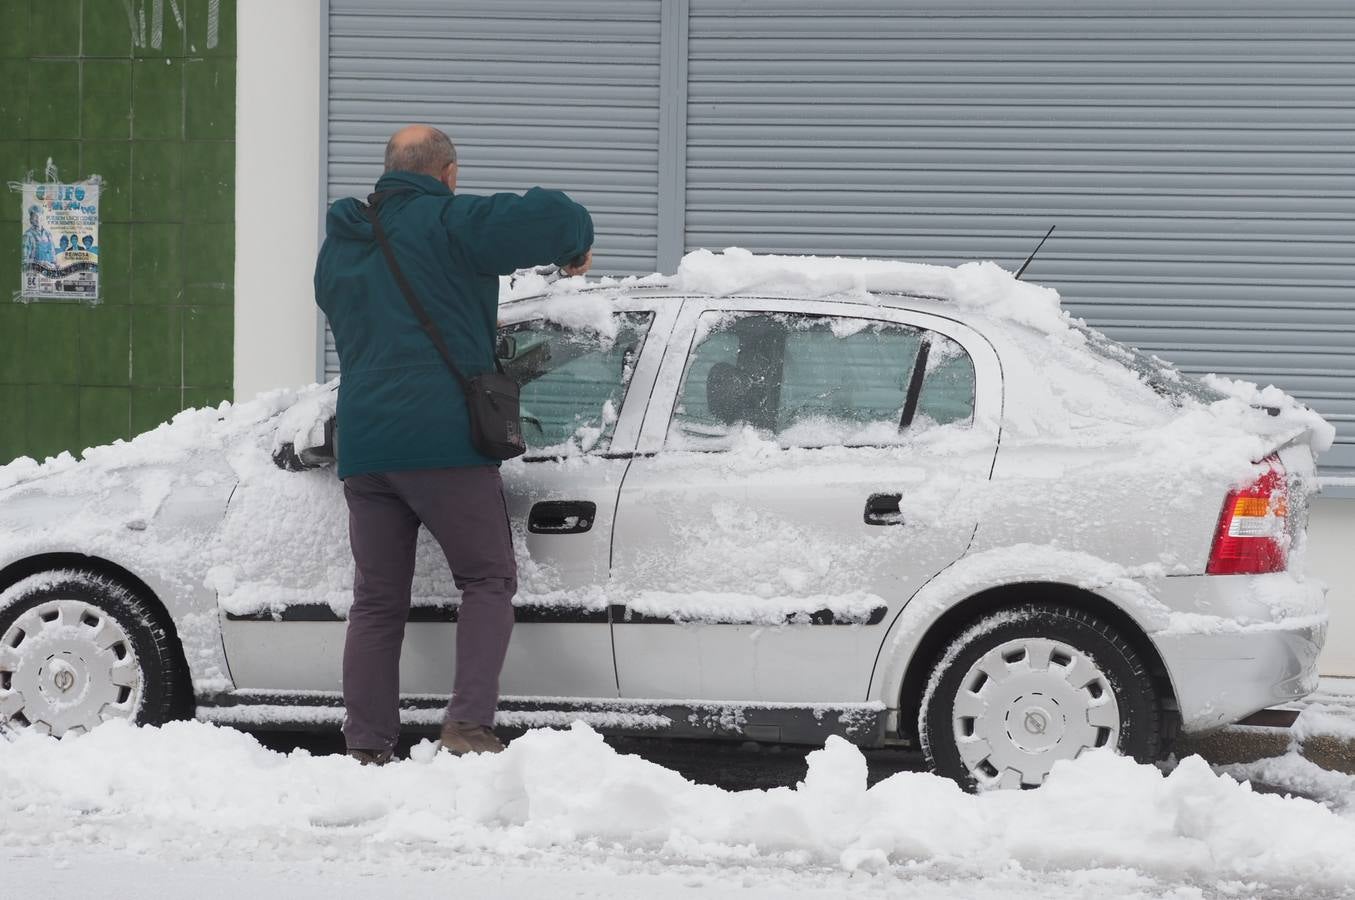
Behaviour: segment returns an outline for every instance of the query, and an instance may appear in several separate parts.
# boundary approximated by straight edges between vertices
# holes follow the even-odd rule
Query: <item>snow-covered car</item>
[[[1326,422],[1278,390],[1211,378],[1203,382],[1107,339],[1061,310],[1058,296],[987,263],[950,268],[890,262],[760,257],[733,250],[689,254],[674,277],[517,284],[501,305],[500,356],[521,384],[529,454],[502,466],[521,570],[516,625],[502,681],[501,726],[532,727],[581,720],[603,731],[815,744],[836,733],[861,745],[920,744],[934,768],[971,786],[1037,786],[1057,762],[1103,746],[1147,761],[1164,755],[1176,733],[1211,730],[1312,691],[1326,624],[1323,587],[1303,576],[1304,529],[1317,456],[1334,436]],[[129,442],[0,469],[0,721],[62,735],[117,717],[155,724],[180,715],[253,728],[338,725],[341,652],[352,577],[342,488],[327,460],[335,383],[187,413]],[[458,593],[435,545],[423,535],[401,669],[404,723],[435,725],[452,682]]]

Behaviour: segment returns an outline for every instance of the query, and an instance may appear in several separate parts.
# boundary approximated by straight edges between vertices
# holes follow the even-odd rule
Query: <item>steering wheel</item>
[[[534,415],[525,407],[520,407],[520,418],[524,425],[529,425],[534,428],[539,436],[544,436],[544,428],[539,418]]]

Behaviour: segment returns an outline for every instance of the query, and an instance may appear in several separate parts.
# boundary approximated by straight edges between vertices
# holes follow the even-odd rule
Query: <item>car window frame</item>
[[[634,297],[622,295],[610,299],[614,313],[651,313],[653,319],[643,339],[630,381],[624,395],[608,449],[602,452],[588,451],[579,455],[606,459],[628,458],[634,454],[656,377],[660,368],[668,340],[679,314],[681,300],[658,297]],[[548,312],[553,298],[541,297],[501,304],[495,332],[496,339],[502,329],[535,320],[554,321]],[[518,459],[528,463],[559,461],[565,454],[529,451]]]
[[[935,312],[895,304],[747,296],[730,297],[689,297],[685,299],[665,350],[635,452],[650,455],[664,451],[669,426],[679,398],[687,363],[693,351],[701,317],[708,313],[744,312],[755,313],[780,313],[876,320],[915,328],[953,339],[969,356],[974,365],[975,383],[973,423],[1001,423],[1003,398],[1001,370],[995,350],[989,341],[965,323]],[[667,452],[724,452],[714,447],[709,451],[669,448]],[[879,445],[828,445],[827,446],[868,449]],[[918,303],[940,303],[919,298]]]

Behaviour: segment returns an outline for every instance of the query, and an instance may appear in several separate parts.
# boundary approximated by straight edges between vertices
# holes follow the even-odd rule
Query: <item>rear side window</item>
[[[924,368],[925,376],[920,391],[914,427],[924,424],[946,425],[960,423],[971,424],[973,419],[975,396],[975,372],[972,359],[958,343],[943,335],[930,333],[928,357]]]
[[[872,319],[772,313],[708,313],[702,318],[669,430],[668,445],[694,449],[718,449],[748,427],[786,446],[871,445],[897,443],[921,427],[972,422],[974,399],[974,369],[966,352],[949,338],[910,326]]]

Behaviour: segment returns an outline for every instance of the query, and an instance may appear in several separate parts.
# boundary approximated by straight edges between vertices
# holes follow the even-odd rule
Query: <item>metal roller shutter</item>
[[[737,245],[760,251],[884,256],[950,263],[988,257],[1014,267],[1051,223],[1059,228],[1030,269],[1030,278],[1059,288],[1071,309],[1113,336],[1171,359],[1192,372],[1211,371],[1282,386],[1319,409],[1339,427],[1339,446],[1323,460],[1329,470],[1355,467],[1355,7],[1349,0],[1195,0],[1139,7],[1116,0],[935,0],[931,2],[690,0],[685,237],[687,248]]]
[[[564,5],[543,0],[482,0],[452,4],[438,0],[329,0],[327,200],[366,195],[381,172],[384,143],[403,123],[426,122],[444,128],[457,145],[461,166],[458,189],[473,193],[520,191],[534,185],[566,189],[592,210],[598,233],[596,267],[609,273],[652,272],[657,265],[657,227],[660,0],[588,0]],[[325,376],[337,375],[338,361],[326,329]]]

